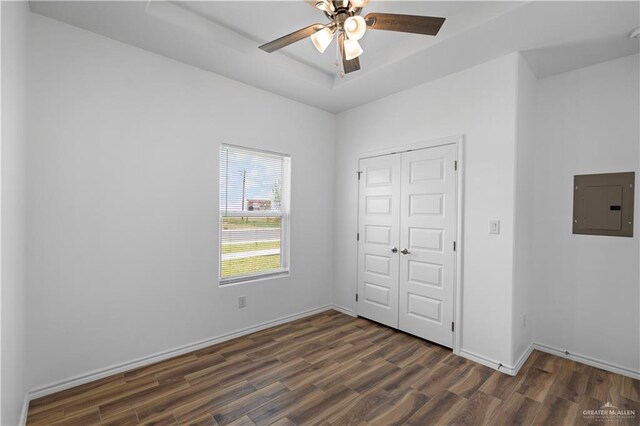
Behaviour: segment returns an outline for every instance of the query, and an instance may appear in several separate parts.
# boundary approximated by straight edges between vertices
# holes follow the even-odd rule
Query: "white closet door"
[[[362,316],[394,328],[398,328],[398,299],[399,289],[398,252],[400,221],[400,173],[401,157],[399,153],[385,156],[360,160],[359,201],[358,280],[358,315]]]
[[[402,154],[401,182],[400,276],[399,301],[399,329],[447,347],[453,347],[452,321],[453,317],[455,258],[454,247],[457,209],[455,160],[456,153],[454,144],[438,147],[407,152]]]

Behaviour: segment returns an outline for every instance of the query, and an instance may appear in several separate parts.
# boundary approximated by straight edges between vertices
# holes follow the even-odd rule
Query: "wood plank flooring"
[[[583,410],[597,410],[608,401],[622,410],[636,410],[636,416],[614,424],[640,424],[640,381],[535,351],[515,378],[452,354],[449,350],[361,318],[352,318],[332,310],[322,313],[84,385],[32,401],[28,413],[28,425],[113,425],[159,424],[246,425],[375,424],[523,425],[608,424],[600,419],[583,416]]]

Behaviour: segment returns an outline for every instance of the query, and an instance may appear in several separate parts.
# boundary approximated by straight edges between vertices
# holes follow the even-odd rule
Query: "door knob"
[[[405,255],[410,254],[410,252],[405,248],[404,247],[401,251],[402,254]]]
[[[398,251],[397,247],[393,247],[392,249],[391,247],[391,252],[395,253],[399,252]]]

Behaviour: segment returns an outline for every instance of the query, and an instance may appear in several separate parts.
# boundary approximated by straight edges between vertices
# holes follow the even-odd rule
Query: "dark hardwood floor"
[[[640,420],[640,381],[535,351],[515,378],[454,355],[441,347],[360,318],[356,319],[334,311],[327,312],[262,331],[152,365],[133,370],[32,401],[28,413],[28,425],[59,424],[91,425],[178,424],[244,425],[377,424],[527,425],[606,424],[603,419],[583,415],[583,410],[597,410],[608,401],[622,410],[636,410],[635,418],[616,418],[615,424],[638,424]]]

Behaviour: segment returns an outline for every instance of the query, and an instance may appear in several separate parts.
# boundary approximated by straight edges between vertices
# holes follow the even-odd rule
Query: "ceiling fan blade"
[[[382,13],[368,13],[365,18],[368,28],[376,30],[381,30],[403,32],[428,35],[437,35],[446,18],[409,15],[392,14]]]
[[[265,44],[258,47],[266,52],[271,53],[298,41],[308,37],[321,30],[326,26],[322,24],[314,24],[309,26],[284,36]]]
[[[344,72],[347,74],[355,71],[360,70],[360,65],[359,58],[357,57],[351,60],[346,60],[344,48],[344,34],[341,33],[338,38],[338,43],[341,54]]]

